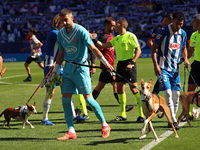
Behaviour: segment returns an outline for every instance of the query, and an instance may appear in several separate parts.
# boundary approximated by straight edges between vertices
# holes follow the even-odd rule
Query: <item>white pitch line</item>
[[[157,142],[154,140],[140,149],[141,150],[149,150],[157,145],[162,141],[168,137],[172,134],[174,133],[172,129],[169,130],[165,132],[165,133],[160,136],[159,137],[159,141]],[[188,122],[181,122],[180,124],[181,128],[183,126]],[[198,109],[197,109],[200,113],[200,108]]]

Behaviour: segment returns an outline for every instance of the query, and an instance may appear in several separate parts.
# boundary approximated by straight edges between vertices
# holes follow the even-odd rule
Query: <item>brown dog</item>
[[[151,121],[156,115],[159,111],[162,112],[162,115],[157,117],[161,118],[165,115],[167,118],[172,127],[176,138],[178,138],[178,135],[174,126],[172,122],[170,109],[169,108],[167,104],[165,99],[163,97],[153,94],[150,92],[152,85],[152,79],[147,83],[146,81],[146,84],[142,78],[141,81],[141,85],[142,89],[141,96],[142,106],[143,112],[146,117],[146,119],[142,128],[141,132],[143,135],[138,139],[142,139],[146,138],[147,134],[152,130],[155,140],[155,141],[159,141],[159,140],[153,128]],[[144,135],[144,131],[145,133],[147,122],[148,124],[148,130]]]
[[[178,123],[179,125],[182,117],[182,116],[186,114],[186,120],[190,127],[192,127],[191,123],[189,121],[189,108],[190,104],[191,104],[195,103],[199,108],[200,106],[199,107],[200,100],[199,102],[200,98],[200,91],[194,92],[196,91],[189,91],[191,92],[187,92],[180,95],[180,99],[179,99],[182,105],[182,112],[178,118]]]
[[[30,128],[34,128],[34,127],[28,120],[28,116],[29,118],[31,114],[35,114],[37,113],[35,105],[35,101],[33,105],[30,105],[26,103],[26,105],[24,106],[22,106],[16,109],[11,107],[4,110],[0,115],[0,118],[4,113],[4,117],[5,119],[2,127],[4,128],[5,127],[5,123],[7,122],[7,126],[10,128],[11,128],[10,126],[10,122],[11,118],[18,120],[23,120],[23,129],[25,129],[25,123],[27,123],[32,127]]]

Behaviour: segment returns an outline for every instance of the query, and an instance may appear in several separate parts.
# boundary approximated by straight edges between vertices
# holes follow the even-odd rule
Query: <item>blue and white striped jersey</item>
[[[158,51],[157,59],[159,67],[166,70],[170,72],[178,72],[179,70],[179,66],[181,51],[183,46],[186,46],[187,37],[186,33],[183,29],[179,29],[178,33],[176,35],[172,30],[171,25],[168,25],[158,30],[154,41],[155,43],[159,44]]]
[[[46,54],[44,63],[44,67],[52,67],[55,61],[59,51],[58,48],[57,39],[57,35],[59,31],[57,30],[52,30],[48,33],[47,37],[46,46],[46,52],[45,52]]]

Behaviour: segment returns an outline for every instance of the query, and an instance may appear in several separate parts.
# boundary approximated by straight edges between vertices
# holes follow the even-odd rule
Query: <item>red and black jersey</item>
[[[98,47],[101,51],[104,56],[111,66],[112,65],[114,68],[114,61],[115,57],[114,52],[115,51],[114,47],[106,48],[108,49],[103,49]],[[99,34],[98,39],[100,41],[103,43],[107,43],[108,42],[115,37],[111,34],[107,34],[106,32],[101,33],[103,34]],[[100,61],[100,66],[102,67],[106,67],[101,63]]]
[[[150,37],[153,41],[155,37],[156,36],[156,32],[161,28],[163,27],[160,25],[156,27],[155,27]]]

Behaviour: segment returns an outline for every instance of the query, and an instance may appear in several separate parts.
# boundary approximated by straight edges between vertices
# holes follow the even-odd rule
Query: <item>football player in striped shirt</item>
[[[152,58],[154,66],[154,71],[158,78],[160,83],[159,86],[160,91],[164,91],[165,97],[165,98],[170,109],[173,122],[174,126],[178,131],[179,127],[177,123],[176,114],[178,110],[179,101],[179,97],[181,88],[181,83],[180,79],[179,70],[180,55],[182,54],[184,59],[184,63],[187,68],[189,64],[187,57],[187,51],[186,46],[187,36],[185,31],[181,28],[183,25],[185,16],[183,12],[181,11],[176,11],[173,15],[173,19],[172,24],[169,25],[162,28],[158,30],[156,36],[154,40],[153,46],[151,50]]]

